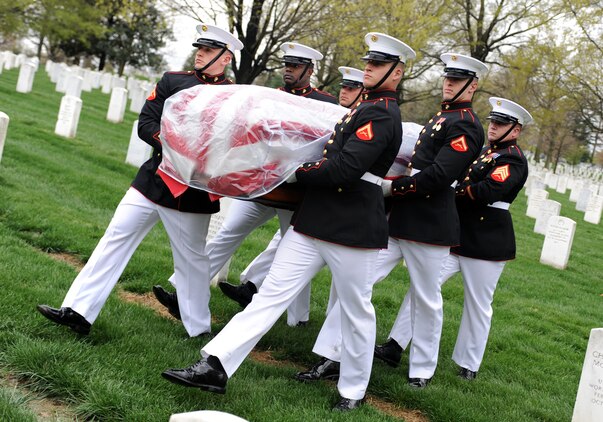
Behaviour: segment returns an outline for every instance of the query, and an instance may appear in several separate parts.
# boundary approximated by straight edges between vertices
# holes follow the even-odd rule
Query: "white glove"
[[[383,196],[386,197],[392,196],[392,181],[390,180],[384,179],[381,185],[383,193]]]
[[[293,183],[297,182],[296,175],[296,173],[294,172],[284,181],[287,183]]]

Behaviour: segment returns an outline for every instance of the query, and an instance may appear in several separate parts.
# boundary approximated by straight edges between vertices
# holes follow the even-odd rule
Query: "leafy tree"
[[[99,59],[99,70],[103,70],[108,59],[115,64],[119,74],[123,74],[126,65],[138,67],[149,66],[155,68],[161,67],[162,58],[157,52],[172,35],[168,20],[152,0],[97,0],[96,4],[101,13],[100,23],[106,29],[102,36],[92,40],[92,51]]]
[[[32,0],[0,0],[0,45],[4,44],[5,41],[9,40],[13,40],[26,34],[27,28],[25,20],[25,13]]]
[[[98,12],[92,1],[68,0],[35,0],[30,2],[25,11],[25,22],[33,35],[37,48],[37,55],[40,59],[44,48],[51,59],[57,59],[63,53],[59,45],[66,40],[74,40],[85,45],[90,37],[101,32],[102,28],[98,26],[97,21]]]
[[[196,19],[202,22],[218,22],[220,17],[226,17],[228,23],[226,28],[240,39],[244,46],[240,54],[240,59],[233,62],[233,70],[237,83],[246,84],[252,83],[261,73],[274,71],[278,66],[274,60],[282,43],[294,40],[299,41],[311,35],[320,25],[319,17],[321,8],[329,2],[325,0],[300,0],[293,2],[286,0],[189,0],[171,1],[163,0],[163,4],[170,9]]]
[[[449,0],[448,16],[442,32],[449,40],[455,42],[450,47],[467,49],[472,57],[485,62],[493,62],[507,51],[525,45],[537,31],[554,22],[562,15],[562,9],[556,0]]]

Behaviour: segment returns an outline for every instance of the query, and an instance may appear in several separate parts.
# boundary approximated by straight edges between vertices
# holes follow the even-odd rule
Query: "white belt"
[[[380,186],[382,185],[383,179],[380,177],[373,174],[369,172],[364,173],[360,179],[377,185]]]
[[[421,170],[416,169],[412,168],[411,171],[410,176],[413,176],[421,172]],[[450,185],[452,188],[456,188],[456,187],[458,183],[456,180]]]
[[[491,207],[500,209],[505,210],[509,210],[511,204],[507,202],[499,201],[498,201],[491,204],[488,204],[488,207]]]

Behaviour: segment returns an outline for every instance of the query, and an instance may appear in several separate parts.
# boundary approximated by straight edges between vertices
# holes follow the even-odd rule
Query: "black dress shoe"
[[[334,411],[349,411],[360,407],[364,402],[364,398],[362,399],[357,400],[345,398],[341,397],[339,401],[333,408]]]
[[[398,367],[400,363],[402,353],[404,349],[393,339],[389,339],[386,343],[380,345],[376,345],[374,349],[374,357],[381,360],[390,366],[394,367]]]
[[[307,371],[299,372],[294,375],[295,379],[299,381],[315,381],[323,379],[332,380],[338,380],[340,372],[340,363],[331,360],[326,358],[321,358],[321,360]]]
[[[218,358],[210,355],[207,359],[203,358],[194,364],[186,368],[180,369],[168,369],[161,374],[164,378],[173,383],[189,387],[195,387],[203,390],[221,394],[226,393],[226,386],[228,378]]]
[[[467,380],[474,380],[477,376],[477,371],[472,371],[466,368],[462,367],[459,370],[459,377],[460,377]]]
[[[251,301],[254,294],[257,293],[257,288],[254,283],[248,281],[242,284],[236,285],[225,282],[219,282],[218,285],[220,289],[226,296],[235,301],[244,309]]]
[[[431,379],[432,378],[409,378],[408,384],[411,388],[418,389],[422,389],[426,387],[429,383]]]
[[[88,335],[92,325],[81,315],[74,311],[69,307],[53,308],[47,305],[37,305],[37,310],[48,319],[58,324],[65,325],[75,332],[84,335]]]
[[[153,286],[153,292],[156,298],[161,304],[165,306],[170,314],[176,319],[181,320],[177,296],[177,292],[171,293],[169,292],[159,285],[155,285],[157,286]]]
[[[297,327],[307,327],[309,323],[309,321],[307,320],[305,321],[300,321],[294,326]]]

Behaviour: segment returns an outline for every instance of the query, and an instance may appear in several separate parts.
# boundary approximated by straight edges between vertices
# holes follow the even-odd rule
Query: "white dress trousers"
[[[63,307],[69,307],[84,317],[88,322],[93,323],[137,247],[155,224],[161,219],[169,238],[173,255],[175,274],[178,286],[179,307],[185,329],[191,337],[211,330],[211,317],[209,309],[209,261],[204,248],[211,214],[187,213],[157,205],[149,200],[134,188],[130,188],[120,202],[110,223],[91,256],[72,284],[62,304]]]
[[[313,348],[313,352],[334,361],[340,362],[341,358],[341,346],[342,342],[341,331],[341,310],[337,296],[337,292],[332,282],[326,318],[322,326]],[[384,279],[402,259],[402,255],[400,249],[397,245],[397,240],[390,237],[388,240],[388,248],[380,250],[379,249],[374,277],[372,282],[377,283]]]
[[[240,276],[240,280],[242,283],[249,281],[256,285],[258,291],[264,280],[268,274],[276,253],[276,251],[281,240],[281,230],[279,229],[272,238],[266,249],[259,254],[245,269]],[[287,308],[287,324],[291,326],[295,326],[301,321],[308,321],[310,310],[311,284],[308,284]]]
[[[459,366],[477,372],[480,367],[486,347],[491,324],[493,296],[499,279],[507,261],[487,261],[450,254],[446,260],[441,272],[440,285],[444,283],[454,274],[461,272],[463,277],[464,301],[462,317],[452,358]],[[398,338],[403,341],[412,336],[412,330],[409,330],[410,314],[410,306],[405,306],[409,301],[406,297],[390,335],[404,348],[406,343],[399,342]]]
[[[441,269],[450,250],[449,246],[439,246],[399,239],[398,244],[408,268],[410,279],[410,299],[411,323],[413,335],[410,348],[409,363],[409,378],[432,378],[437,365],[443,317],[443,304],[441,292],[441,286],[439,281]]]
[[[378,250],[353,248],[326,242],[289,230],[284,235],[267,278],[253,300],[244,310],[233,317],[230,321],[201,351],[203,356],[213,355],[219,358],[229,378],[233,374],[260,339],[273,325],[291,302],[325,264],[329,266],[340,303],[342,343],[340,374],[338,389],[341,396],[351,399],[360,399],[364,397],[370,377],[375,339],[375,314],[371,301],[372,287]]]
[[[274,208],[250,201],[234,200],[231,205],[224,221],[215,236],[207,242],[205,251],[209,259],[210,264],[209,277],[213,279],[235,252],[247,236],[254,230],[268,221],[276,215],[279,219],[280,229],[278,233],[278,241],[276,233],[267,249],[254,259],[245,271],[254,278],[250,279],[259,289],[270,268],[280,240],[280,233],[285,233],[289,227],[293,212],[288,210]],[[310,285],[303,290],[301,297],[293,302],[288,309],[288,325],[294,326],[301,321],[309,320],[310,294]],[[175,277],[171,276],[169,281],[176,287]]]

